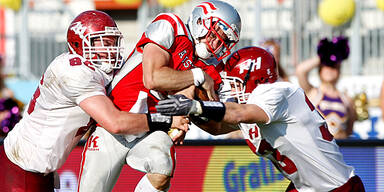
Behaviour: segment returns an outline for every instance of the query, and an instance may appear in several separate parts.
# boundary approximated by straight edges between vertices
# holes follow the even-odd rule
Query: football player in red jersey
[[[111,84],[109,91],[110,97],[117,107],[122,110],[137,113],[156,112],[155,104],[167,94],[181,91],[186,95],[193,96],[195,86],[204,89],[211,100],[216,100],[217,96],[214,90],[214,80],[200,68],[195,68],[194,64],[200,59],[204,60],[211,59],[220,60],[230,54],[231,48],[238,42],[241,28],[241,22],[239,14],[230,4],[215,0],[201,3],[194,8],[186,26],[176,14],[166,13],[159,14],[148,26],[124,65],[116,74]],[[168,191],[170,187],[170,181],[174,173],[175,160],[174,142],[181,142],[185,132],[181,132],[172,139],[166,132],[159,131],[144,134],[112,135],[100,128],[96,128],[91,137],[98,137],[99,150],[85,149],[84,153],[79,185],[80,191],[111,191],[116,182],[122,168],[126,164],[135,169],[146,173],[136,187],[135,191]]]
[[[120,42],[122,36],[113,19],[104,12],[92,10],[81,13],[74,19],[68,29],[67,38],[69,52],[61,54],[50,64],[42,77],[36,90],[22,118],[4,140],[4,145],[0,145],[0,168],[2,172],[0,180],[1,191],[26,191],[31,192],[54,191],[54,172],[62,166],[69,154],[95,120],[107,131],[117,134],[135,134],[162,129],[169,129],[172,122],[170,118],[156,114],[135,114],[118,110],[107,96],[105,86],[109,84],[112,79],[114,69],[120,68],[123,62],[121,55],[122,49]],[[187,119],[183,123],[171,125],[187,129]]]
[[[361,192],[365,191],[362,181],[354,172],[354,168],[346,164],[333,137],[328,130],[326,121],[308,99],[302,89],[291,83],[278,80],[277,65],[272,55],[267,51],[258,47],[245,47],[232,54],[226,62],[222,81],[229,83],[232,87],[231,91],[223,93],[227,98],[234,98],[235,102],[198,101],[189,99],[182,95],[173,96],[169,99],[160,101],[156,107],[158,111],[164,115],[185,115],[200,116],[214,120],[200,126],[213,135],[223,134],[240,129],[251,150],[256,154],[270,159],[276,167],[291,183],[287,188],[286,192],[314,191]]]

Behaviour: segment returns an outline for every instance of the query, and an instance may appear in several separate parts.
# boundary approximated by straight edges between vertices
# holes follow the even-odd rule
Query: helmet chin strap
[[[207,46],[205,43],[202,43],[200,42],[195,45],[196,50],[196,54],[202,59],[207,59],[213,55],[208,51]]]
[[[99,69],[103,71],[108,74],[108,73],[112,72],[113,69],[111,64],[107,62],[102,62],[100,66],[99,64]]]

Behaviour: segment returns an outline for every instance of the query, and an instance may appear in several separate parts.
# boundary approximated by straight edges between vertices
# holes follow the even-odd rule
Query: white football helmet
[[[203,59],[207,59],[213,56],[219,61],[227,56],[231,53],[231,49],[238,43],[240,35],[241,27],[241,20],[239,15],[237,11],[234,7],[227,3],[222,1],[214,0],[204,2],[198,5],[193,9],[192,13],[189,18],[187,24],[190,30],[196,44],[196,52],[199,57]],[[221,40],[221,45],[215,50],[209,45],[200,42],[200,40],[205,38],[210,35],[211,32]],[[227,40],[223,40],[218,34],[216,30],[219,27],[225,33],[228,38]]]

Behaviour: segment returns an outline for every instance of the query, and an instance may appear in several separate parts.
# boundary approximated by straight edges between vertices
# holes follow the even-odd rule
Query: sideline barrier
[[[175,175],[172,181],[172,186],[170,192],[237,192],[243,192],[258,191],[262,192],[275,191],[284,191],[289,182],[277,171],[269,160],[254,155],[243,140],[186,140],[184,146],[176,146],[177,162]],[[341,151],[347,164],[354,166],[356,173],[360,176],[364,183],[367,192],[384,191],[384,141],[380,140],[339,140],[338,142]],[[76,191],[77,187],[77,178],[81,159],[81,155],[84,143],[80,143],[70,155],[67,161],[62,168],[58,171],[61,179],[61,191]],[[114,188],[113,192],[124,191],[133,191],[137,183],[144,174],[132,169],[125,165]]]
[[[186,140],[184,145],[176,147],[177,158],[176,171],[171,184],[172,186],[170,192],[250,192],[258,191],[262,192],[275,191],[284,191],[289,182],[274,167],[270,161],[259,157],[253,154],[243,140]],[[373,192],[377,192],[384,191],[384,140],[356,140],[350,139],[337,141],[341,151],[347,164],[354,166],[356,174],[360,176],[364,183],[366,191]],[[81,142],[72,152],[63,167],[58,170],[60,177],[61,189],[56,191],[76,191],[78,174],[84,142]],[[123,191],[134,191],[135,186],[144,174],[125,165],[113,190],[114,192]]]

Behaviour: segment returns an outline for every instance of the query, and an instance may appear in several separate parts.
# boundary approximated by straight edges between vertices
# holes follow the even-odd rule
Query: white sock
[[[147,175],[144,175],[137,185],[134,192],[164,192],[168,191],[169,187],[167,190],[163,191],[158,190],[152,185],[148,179]]]

